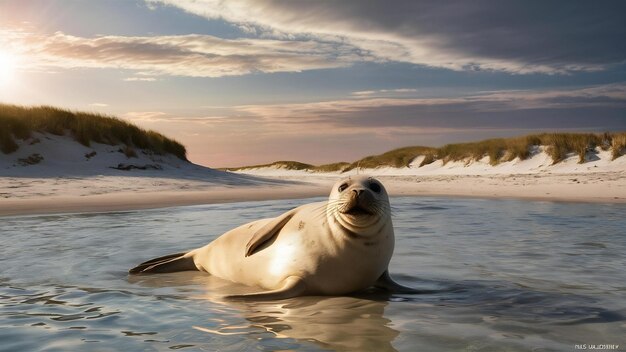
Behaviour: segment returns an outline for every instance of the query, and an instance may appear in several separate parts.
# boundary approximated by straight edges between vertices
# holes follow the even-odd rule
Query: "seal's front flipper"
[[[279,216],[273,219],[257,231],[256,231],[252,237],[248,242],[246,246],[246,250],[245,255],[247,257],[251,255],[265,243],[269,241],[280,232],[280,231],[294,215],[296,212],[296,208]]]
[[[129,274],[158,273],[164,273],[193,270],[198,270],[191,255],[186,256],[187,252],[183,252],[153,259],[140,264],[137,266],[129,270]]]
[[[264,292],[236,295],[230,295],[225,297],[226,299],[237,300],[270,300],[285,299],[300,296],[306,291],[306,285],[299,276],[291,276],[284,280],[283,286],[278,289]]]
[[[393,293],[410,294],[419,294],[432,293],[437,291],[427,290],[419,290],[402,285],[394,281],[390,276],[388,270],[386,270],[375,283],[374,286],[378,288],[384,289]]]

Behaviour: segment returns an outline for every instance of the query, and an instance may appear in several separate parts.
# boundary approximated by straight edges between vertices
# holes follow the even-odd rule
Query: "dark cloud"
[[[382,59],[456,69],[476,70],[489,69],[521,73],[536,72],[546,73],[599,70],[626,61],[626,2],[612,0],[599,2],[575,0],[571,1],[481,0],[424,1],[408,0],[380,0],[376,1],[346,0],[339,1],[231,0],[227,2],[212,0],[182,1],[164,0],[149,0],[153,2],[169,3],[193,13],[211,18],[221,18],[234,23],[259,26],[259,31],[271,35],[310,35],[322,37],[335,36],[343,38],[378,56]]]
[[[369,2],[365,5],[360,1],[342,1],[336,4],[334,19],[349,18],[366,31],[368,26],[374,31],[385,31],[397,33],[406,38],[432,37],[434,45],[444,50],[469,54],[478,57],[519,60],[531,65],[553,65],[557,66],[618,63],[626,60],[626,46],[623,41],[626,36],[626,1],[545,1],[537,2],[521,0],[494,1],[490,0],[467,1],[463,0],[439,2],[433,1],[389,1]],[[296,5],[291,2],[291,10],[296,11]]]

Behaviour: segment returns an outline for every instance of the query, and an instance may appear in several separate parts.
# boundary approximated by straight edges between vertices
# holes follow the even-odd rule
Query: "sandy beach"
[[[297,185],[295,186],[242,186],[238,187],[210,186],[194,190],[162,190],[157,186],[151,191],[142,191],[136,192],[122,191],[103,194],[75,195],[67,195],[57,194],[44,196],[5,198],[0,200],[0,216],[51,213],[100,212],[158,208],[175,206],[262,200],[312,197],[322,195],[325,190],[317,185]],[[145,180],[134,180],[139,183]]]
[[[275,184],[237,185],[222,185],[196,180],[174,179],[147,177],[129,177],[101,176],[64,179],[54,178],[25,179],[0,177],[0,216],[48,213],[99,212],[155,208],[187,205],[326,196],[338,176],[311,176],[307,177],[285,176],[277,178]],[[379,176],[392,196],[446,196],[502,198],[516,198],[534,200],[619,203],[626,203],[626,174],[622,172],[608,173],[543,175],[524,174],[502,175]],[[300,181],[295,184],[288,181]]]

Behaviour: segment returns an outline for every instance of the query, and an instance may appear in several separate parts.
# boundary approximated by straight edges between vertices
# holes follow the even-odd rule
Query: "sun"
[[[0,51],[0,89],[4,88],[9,87],[14,80],[16,74],[18,61],[16,56],[10,52]]]

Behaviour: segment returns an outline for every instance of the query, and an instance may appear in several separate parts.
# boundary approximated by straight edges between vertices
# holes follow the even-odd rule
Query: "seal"
[[[396,283],[389,275],[388,266],[394,250],[394,235],[388,194],[381,182],[372,177],[356,176],[338,181],[334,186],[327,201],[303,205],[274,218],[258,220],[238,227],[225,233],[207,245],[184,253],[179,253],[153,259],[129,270],[129,274],[162,273],[189,270],[203,271],[220,278],[250,286],[262,287],[265,291],[227,297],[236,298],[281,299],[307,295],[344,295],[373,286],[399,293],[419,293],[423,292]]]

